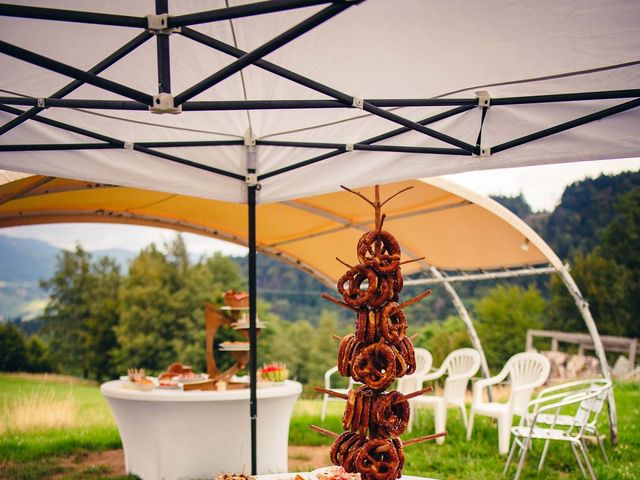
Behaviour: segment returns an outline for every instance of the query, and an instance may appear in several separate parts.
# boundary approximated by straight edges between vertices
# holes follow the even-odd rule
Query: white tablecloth
[[[196,478],[213,478],[217,473],[251,471],[249,389],[223,391],[188,391],[155,389],[149,392],[126,389],[121,381],[111,381],[101,385],[101,391],[108,401],[118,426],[124,449],[126,471],[147,480],[172,480]],[[287,472],[288,429],[294,404],[302,389],[300,383],[289,381],[282,385],[258,389],[257,460],[259,473]]]

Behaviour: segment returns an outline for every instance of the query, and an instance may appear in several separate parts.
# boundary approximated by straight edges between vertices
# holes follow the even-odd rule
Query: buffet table
[[[250,472],[251,458],[249,404],[249,389],[222,391],[191,391],[154,389],[148,392],[124,388],[124,381],[111,381],[101,385],[101,392],[107,400],[115,417],[124,449],[126,473],[137,475],[144,480],[173,480],[193,478],[212,478],[216,474],[226,472]],[[287,472],[288,432],[293,406],[302,389],[301,383],[288,381],[281,385],[258,389],[257,450],[257,462],[259,473]]]

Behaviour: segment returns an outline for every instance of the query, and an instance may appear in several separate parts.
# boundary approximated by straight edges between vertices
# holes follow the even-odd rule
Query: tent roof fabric
[[[389,201],[382,210],[386,215],[384,227],[396,236],[403,248],[403,259],[426,257],[426,262],[442,270],[462,270],[497,269],[551,263],[557,267],[561,265],[556,256],[536,234],[518,218],[492,200],[445,181],[432,179],[423,181],[407,181],[381,186],[382,200],[407,187],[414,187]],[[138,189],[39,176],[31,176],[0,186],[0,227],[44,223],[77,222],[108,222],[158,226],[197,233],[247,245],[247,222],[246,207],[238,204]],[[257,242],[259,250],[278,257],[311,273],[326,283],[335,282],[344,271],[344,266],[335,260],[336,256],[347,262],[357,263],[354,249],[360,236],[372,227],[373,208],[352,193],[342,191],[311,197],[257,206]],[[403,265],[405,275],[414,274],[425,268],[425,261]],[[373,200],[373,187],[358,190]]]
[[[40,117],[73,126],[73,132],[31,119],[0,135],[0,169],[134,187],[239,203],[246,202],[247,138],[257,141],[256,166],[259,182],[258,203],[279,202],[338,190],[341,183],[354,187],[475,170],[563,162],[640,156],[639,107],[640,2],[629,0],[598,2],[537,0],[516,2],[506,0],[429,2],[423,0],[346,2],[338,0],[330,6],[309,0],[309,7],[185,26],[170,35],[171,91],[176,98],[236,59],[230,53],[252,52],[305,19],[331,8],[344,10],[337,14],[184,103],[182,114],[150,115],[143,100],[158,93],[157,42],[141,28],[21,18],[11,6],[32,3],[27,0],[0,10],[0,91],[0,127],[30,107],[16,103],[16,98],[36,104],[38,98],[47,100]],[[96,108],[57,108],[51,96],[73,79],[17,58],[15,46],[86,71],[139,35],[141,44],[96,76],[140,92],[138,101],[85,82],[62,100],[114,100],[135,103],[140,110],[107,110]],[[153,1],[54,0],[38,2],[39,6],[131,16],[139,20],[156,11]],[[254,1],[183,0],[169,2],[169,20],[203,10],[254,7]],[[512,97],[589,93],[618,91],[587,100],[516,100]],[[269,102],[327,100],[332,108],[269,108]],[[262,102],[260,108],[218,104],[216,111],[185,111],[198,107],[188,102]],[[405,100],[452,100],[448,105],[393,107]],[[612,107],[616,113],[597,122],[568,124]],[[163,147],[158,142],[221,142],[225,145]],[[508,142],[539,132],[541,138],[499,151]],[[490,108],[477,108],[477,91],[486,91],[491,98]],[[374,138],[402,127],[397,122],[410,122],[404,133],[383,139]],[[42,151],[13,151],[14,146],[39,144]],[[228,45],[217,50],[206,45],[206,37]],[[458,145],[469,146],[475,153],[490,150],[490,156],[476,156]],[[297,74],[298,83],[282,76],[282,71]],[[300,162],[306,167],[274,174]]]

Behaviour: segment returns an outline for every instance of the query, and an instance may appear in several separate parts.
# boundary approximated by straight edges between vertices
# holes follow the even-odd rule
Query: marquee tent
[[[608,367],[597,329],[585,301],[566,268],[545,242],[519,218],[494,201],[442,179],[426,179],[400,182],[381,186],[382,199],[401,193],[384,205],[385,227],[398,239],[403,251],[403,272],[406,285],[441,283],[466,325],[474,347],[480,352],[483,374],[490,376],[482,345],[469,314],[453,285],[457,281],[492,279],[552,273],[559,274],[572,295],[594,340],[604,376],[609,377]],[[227,202],[111,185],[42,176],[13,175],[16,179],[0,185],[0,227],[52,223],[81,222],[121,223],[162,227],[214,237],[247,246],[247,218],[242,205]],[[342,191],[305,198],[257,205],[256,249],[307,272],[335,292],[336,282],[346,269],[336,258],[351,264],[357,263],[354,250],[360,236],[373,227],[371,206],[351,193]],[[616,436],[615,403],[610,404],[612,435]],[[368,187],[357,192],[368,198],[374,199],[374,188]]]
[[[33,7],[22,1],[0,6],[0,169],[149,189],[249,205],[250,289],[255,292],[255,206],[336,191],[341,183],[354,187],[479,169],[640,156],[640,91],[638,83],[640,40],[640,3],[630,0],[602,2],[492,1],[479,3],[463,0],[447,2],[366,0],[154,1],[49,0]],[[255,389],[252,385],[251,416],[255,428]],[[255,299],[252,295],[250,319],[255,324]],[[255,349],[250,367],[255,371]]]

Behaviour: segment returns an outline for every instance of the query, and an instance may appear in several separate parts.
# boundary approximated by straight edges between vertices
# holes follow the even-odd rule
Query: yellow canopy
[[[425,257],[426,262],[414,262],[403,266],[404,275],[412,275],[430,264],[441,270],[485,270],[551,263],[558,267],[561,263],[542,240],[518,218],[492,200],[440,179],[406,181],[381,186],[382,200],[409,186],[414,187],[392,199],[382,210],[387,215],[383,226],[397,238],[403,250],[403,260]],[[154,226],[201,234],[243,245],[247,244],[247,205],[132,188],[41,176],[29,176],[0,186],[0,227],[48,223],[83,222],[107,222]],[[257,206],[257,241],[259,251],[272,255],[309,272],[325,283],[333,283],[346,269],[335,257],[351,264],[356,263],[355,247],[360,236],[373,226],[373,208],[353,193],[343,191],[323,195]],[[357,190],[373,200],[373,187]]]

